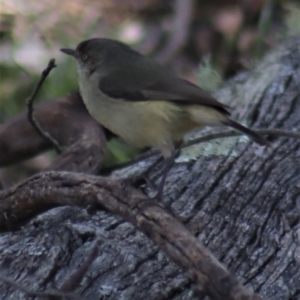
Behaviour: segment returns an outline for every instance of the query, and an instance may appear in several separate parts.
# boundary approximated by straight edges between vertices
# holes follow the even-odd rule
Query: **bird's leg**
[[[173,149],[171,156],[165,159],[165,167],[162,173],[162,177],[158,187],[157,190],[157,194],[153,197],[151,198],[155,199],[160,200],[162,199],[165,182],[168,174],[174,163],[175,159],[179,154],[181,149],[182,141],[180,141],[175,144],[176,149]],[[160,156],[154,163],[143,172],[139,175],[129,179],[129,182],[136,187],[140,185],[142,180],[144,180],[150,188],[155,188],[154,184],[152,182],[149,178],[149,175],[152,171],[164,158],[163,156]]]
[[[165,169],[163,170],[162,177],[157,190],[157,193],[154,198],[158,200],[160,200],[162,199],[165,182],[168,174],[173,165],[174,165],[175,159],[179,154],[180,153],[180,149],[178,149],[173,152],[172,156],[171,156],[165,160]]]
[[[164,156],[161,156],[141,174],[142,178],[146,181],[147,185],[148,185],[152,188],[154,188],[155,187],[153,183],[149,177],[150,173],[158,166],[158,164],[162,162],[164,158],[162,157]]]
[[[144,180],[147,184],[148,185],[152,187],[153,189],[154,185],[150,179],[149,180],[149,175],[152,171],[159,163],[163,161],[163,156],[161,156],[152,164],[144,171],[140,174],[134,177],[130,180],[133,185],[137,187],[138,186],[142,183],[142,180]]]

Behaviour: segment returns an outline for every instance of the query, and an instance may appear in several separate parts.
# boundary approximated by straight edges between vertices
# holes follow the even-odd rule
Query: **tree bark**
[[[82,172],[92,174],[96,174],[99,170],[104,155],[103,151],[106,143],[105,134],[102,127],[94,120],[89,115],[78,92],[74,92],[52,102],[46,102],[36,105],[33,113],[43,130],[56,138],[60,144],[69,148],[59,156],[51,165],[47,167],[47,170],[62,170]],[[0,127],[0,167],[9,165],[31,157],[41,152],[52,148],[50,142],[39,135],[30,123],[27,117],[27,112],[23,112],[18,115],[11,118]]]
[[[263,149],[243,137],[222,139],[185,148],[168,177],[162,202],[158,206],[152,199],[154,207],[164,206],[176,218],[203,244],[211,251],[242,284],[252,288],[265,299],[285,300],[300,299],[300,140],[273,136],[273,147]],[[33,202],[44,201],[51,207],[74,202],[71,197],[79,198],[77,205],[84,206],[84,201],[93,203],[93,190],[96,198],[101,196],[104,210],[97,210],[91,215],[84,208],[67,206],[53,208],[34,217],[17,231],[3,233],[0,239],[0,273],[33,290],[58,289],[64,280],[82,264],[93,245],[98,241],[99,254],[76,289],[76,293],[87,299],[202,299],[206,297],[196,292],[194,274],[190,268],[183,268],[185,272],[167,256],[168,250],[139,223],[139,219],[131,220],[139,214],[138,204],[132,207],[132,213],[136,212],[134,216],[112,215],[110,208],[113,202],[112,194],[118,199],[134,197],[125,189],[123,194],[117,185],[108,187],[103,179],[81,174],[74,186],[69,173],[58,173],[52,176],[40,174],[1,194],[2,214],[0,219],[1,227],[5,228],[5,220],[20,219],[13,208],[23,201],[22,195]],[[233,107],[233,117],[245,123],[252,128],[273,128],[295,131],[299,129],[300,103],[300,39],[293,39],[271,53],[250,72],[241,74],[216,93],[217,99]],[[29,299],[28,295],[5,283],[0,283],[0,293],[3,299]],[[152,156],[146,161],[139,162],[114,172],[114,176],[124,178],[138,172],[153,160]],[[30,206],[23,206],[24,216],[28,217],[45,210],[45,202],[41,202],[41,207],[32,213]],[[152,175],[152,180],[157,181],[159,172],[155,170]],[[7,199],[13,199],[13,205],[5,206]],[[103,190],[95,190],[96,181]],[[139,191],[138,197],[144,198]],[[49,181],[41,181],[51,177]]]

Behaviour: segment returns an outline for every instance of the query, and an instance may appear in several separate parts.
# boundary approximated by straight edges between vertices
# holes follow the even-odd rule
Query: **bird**
[[[259,134],[232,119],[230,115],[229,106],[220,102],[209,93],[193,83],[178,76],[166,67],[160,64],[150,57],[143,55],[122,42],[107,38],[94,38],[80,42],[75,49],[64,48],[60,50],[64,53],[70,55],[75,59],[80,92],[87,109],[92,117],[111,132],[120,137],[131,146],[138,148],[155,148],[160,151],[165,162],[165,168],[157,192],[157,197],[161,198],[168,172],[174,163],[178,148],[187,134],[207,126],[229,126],[245,134],[260,145],[269,146],[270,142]]]

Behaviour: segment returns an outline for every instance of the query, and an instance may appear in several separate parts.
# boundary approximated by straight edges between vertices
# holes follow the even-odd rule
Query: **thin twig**
[[[238,131],[232,130],[217,132],[208,134],[189,140],[183,144],[182,148],[186,148],[194,145],[210,141],[214,139],[233,137],[244,135],[244,133]],[[129,161],[117,164],[101,170],[101,173],[107,174],[117,169],[121,169],[130,166],[154,156],[159,154],[159,150],[153,150],[153,149],[144,153]],[[267,135],[275,137],[289,137],[297,139],[300,139],[300,132],[287,131],[278,129],[258,129],[253,131],[262,135]]]
[[[244,133],[238,131],[232,130],[227,130],[229,131],[219,132],[213,133],[202,136],[186,142],[183,146],[183,148],[193,145],[201,143],[210,141],[210,140],[229,137],[234,137],[244,135]],[[252,130],[255,132],[262,135],[277,136],[289,137],[293,138],[300,139],[300,133],[298,132],[288,131],[276,129],[260,129],[256,130]]]
[[[26,98],[26,103],[28,107],[28,119],[32,125],[38,133],[41,136],[50,142],[54,147],[57,153],[62,153],[62,150],[58,142],[54,138],[53,139],[49,133],[44,131],[34,117],[33,114],[34,109],[33,108],[33,103],[36,96],[43,84],[46,78],[49,74],[52,69],[56,67],[55,63],[55,59],[51,59],[48,64],[47,68],[43,71],[40,77],[40,79],[34,89],[31,95],[27,100]]]

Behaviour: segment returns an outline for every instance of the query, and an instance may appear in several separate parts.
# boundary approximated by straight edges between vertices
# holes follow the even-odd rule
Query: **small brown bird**
[[[123,43],[111,39],[101,38],[96,38],[81,42],[75,49],[60,49],[65,53],[74,57],[76,61],[80,91],[84,102],[89,112],[98,122],[131,145],[138,148],[153,147],[158,148],[166,160],[166,167],[158,191],[158,196],[162,195],[164,183],[168,172],[174,162],[175,154],[175,145],[181,142],[186,134],[194,130],[209,126],[227,125],[244,133],[260,145],[269,145],[268,141],[260,135],[231,119],[228,106],[219,102],[210,94],[191,82],[180,78],[150,58],[142,55]]]

